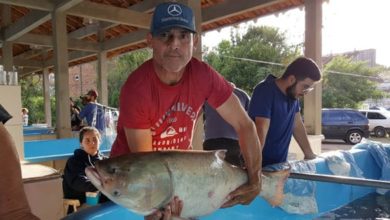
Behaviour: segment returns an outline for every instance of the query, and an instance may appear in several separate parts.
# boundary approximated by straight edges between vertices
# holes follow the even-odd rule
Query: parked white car
[[[384,110],[371,109],[367,110],[358,110],[369,119],[369,130],[375,134],[375,136],[380,137],[385,137],[387,132],[388,133],[390,134],[390,111]]]

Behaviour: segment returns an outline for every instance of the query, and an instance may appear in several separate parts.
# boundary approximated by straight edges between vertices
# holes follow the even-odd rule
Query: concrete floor
[[[322,147],[321,145],[322,152],[324,152],[336,150],[350,150],[353,145],[348,144],[341,140],[323,140],[322,143]],[[369,140],[378,141],[384,143],[390,143],[390,137],[382,138],[380,138],[370,137]]]

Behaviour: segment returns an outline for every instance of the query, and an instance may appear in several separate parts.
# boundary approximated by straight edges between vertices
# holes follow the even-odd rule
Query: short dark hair
[[[79,142],[82,143],[84,135],[86,132],[93,131],[96,133],[97,133],[97,135],[99,139],[100,140],[101,140],[101,136],[99,131],[94,127],[89,126],[85,126],[87,127],[84,127],[80,130],[79,135]]]
[[[282,77],[284,79],[291,75],[295,76],[295,78],[299,81],[309,78],[315,81],[319,81],[321,78],[321,73],[319,68],[315,62],[311,59],[306,57],[299,57],[296,59],[288,65]]]

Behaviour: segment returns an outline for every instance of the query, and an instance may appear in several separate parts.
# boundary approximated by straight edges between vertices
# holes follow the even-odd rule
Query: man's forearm
[[[306,131],[302,122],[300,125],[296,126],[293,132],[293,135],[298,144],[305,156],[305,158],[312,158],[314,154],[310,145],[310,143],[307,136]]]
[[[243,130],[239,132],[239,140],[242,154],[244,158],[248,174],[249,179],[249,183],[258,182],[259,180],[259,175],[261,174],[262,158],[261,149],[261,145],[259,140],[257,136],[256,129],[253,123],[248,124]]]

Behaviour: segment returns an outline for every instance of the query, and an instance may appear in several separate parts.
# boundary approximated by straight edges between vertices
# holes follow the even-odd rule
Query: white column
[[[44,90],[43,93],[44,99],[44,103],[45,121],[49,128],[50,127],[52,126],[52,117],[51,110],[50,91],[50,85],[49,76],[49,72],[48,68],[44,68],[43,71],[43,86]]]
[[[199,59],[200,61],[202,58],[202,32],[201,28],[202,18],[201,9],[201,5],[200,1],[196,0],[188,0],[188,6],[192,8],[195,17],[195,21],[196,29],[198,37],[198,41],[197,45],[194,45],[195,48],[193,56]]]
[[[322,70],[322,59],[321,61],[322,53],[322,0],[310,0],[305,2],[306,21],[305,42],[305,49],[304,54],[308,57],[313,59],[318,65]],[[304,96],[304,121],[308,134],[315,135],[321,135],[321,119],[322,97],[322,83],[317,83],[314,90],[310,93]]]
[[[201,9],[201,5],[200,1],[196,0],[188,0],[187,5],[192,8],[195,18],[195,22],[198,39],[198,41],[197,45],[194,45],[195,48],[193,56],[199,59],[200,61],[202,58],[202,46],[201,39],[202,33],[201,26],[202,18]],[[198,119],[195,125],[193,134],[192,145],[195,150],[201,150],[203,149],[204,129],[203,116],[199,115]]]
[[[305,47],[304,56],[311,58],[317,63],[320,68],[322,68],[321,53],[322,55],[322,30],[321,32],[322,24],[322,0],[305,0],[305,11],[306,15],[305,20]],[[304,96],[304,123],[307,131],[310,144],[314,153],[319,154],[321,153],[321,144],[322,140],[321,129],[321,119],[322,97],[322,84],[318,83],[313,91]],[[302,151],[294,138],[290,142],[288,160],[299,160],[304,158]]]
[[[60,12],[54,11],[52,20],[54,44],[55,76],[56,110],[56,120],[57,138],[68,138],[72,137],[71,126],[70,108],[69,91],[68,54],[67,36],[66,23],[66,15],[64,12]]]
[[[8,41],[4,41],[6,42],[3,42],[2,51],[2,55],[4,70],[8,72],[11,71],[13,71],[13,46],[12,42]],[[11,18],[11,9],[9,5],[3,5],[2,8],[2,16],[3,22],[2,20],[3,26],[11,25],[10,24],[12,23]]]
[[[99,102],[104,105],[108,105],[108,85],[107,80],[108,82],[107,73],[107,51],[98,51],[97,58],[98,56],[97,65],[97,76],[98,74],[97,81],[97,86],[99,93]],[[99,43],[103,43],[104,41],[104,32],[105,32],[103,28],[99,28],[98,35]]]

